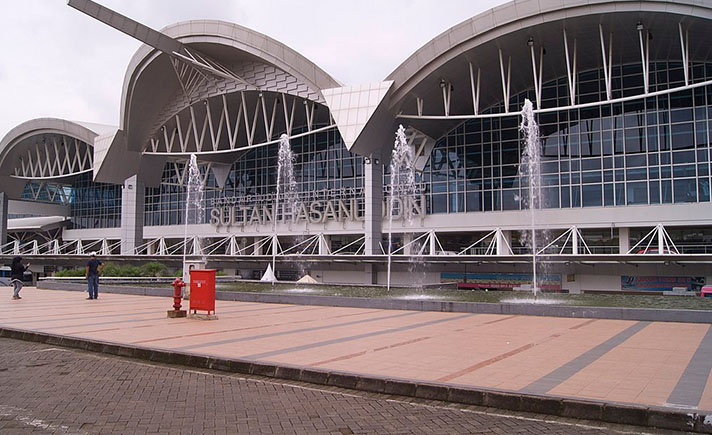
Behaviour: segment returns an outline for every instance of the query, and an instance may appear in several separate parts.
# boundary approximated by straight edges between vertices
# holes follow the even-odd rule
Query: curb
[[[540,316],[571,318],[586,318],[643,321],[691,323],[705,323],[712,324],[712,310],[689,310],[595,307],[552,305],[544,306],[520,304],[464,302],[458,302],[427,300],[411,300],[333,296],[297,295],[266,293],[216,291],[216,300],[302,305],[350,307],[355,308],[400,310],[515,315]],[[172,297],[172,288],[118,286],[102,285],[101,290],[108,293]],[[86,285],[45,281],[39,281],[36,288],[54,290],[85,291]]]
[[[216,357],[144,347],[136,347],[107,342],[4,327],[0,327],[0,337],[40,343],[156,362],[235,373],[240,373],[391,395],[395,395],[516,411],[550,415],[576,419],[594,420],[618,424],[712,434],[712,415],[699,414],[688,410],[577,399],[564,397],[526,394],[488,389],[478,389],[455,385],[424,382],[356,373],[322,370],[282,364],[278,365],[254,361]]]

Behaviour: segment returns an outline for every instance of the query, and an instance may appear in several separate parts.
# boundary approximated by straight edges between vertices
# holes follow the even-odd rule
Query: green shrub
[[[156,277],[173,276],[167,266],[161,263],[156,262],[146,263],[139,266],[126,265],[110,262],[106,262],[101,276],[112,277]],[[67,269],[54,273],[58,277],[81,277],[85,276],[85,268],[76,268],[74,269]]]
[[[85,273],[84,269],[65,269],[63,270],[57,271],[55,274],[56,277],[84,277]]]

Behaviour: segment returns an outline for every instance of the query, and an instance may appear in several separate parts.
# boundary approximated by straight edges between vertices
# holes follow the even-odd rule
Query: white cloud
[[[316,0],[289,1],[213,0],[100,0],[101,4],[156,29],[179,21],[208,18],[234,22],[266,34],[288,45],[314,62],[338,80],[349,84],[381,81],[415,50],[446,29],[478,13],[505,2],[502,0],[441,0],[388,0],[338,1]],[[0,1],[0,13],[5,19],[0,29],[0,44],[3,48],[3,58],[0,65],[0,137],[18,124],[30,119],[47,116],[117,125],[125,69],[139,42],[67,6],[64,0],[24,0],[20,2]]]

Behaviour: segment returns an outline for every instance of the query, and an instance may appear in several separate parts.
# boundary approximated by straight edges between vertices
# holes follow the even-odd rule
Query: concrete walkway
[[[217,301],[218,320],[170,319],[165,316],[173,301],[166,298],[101,293],[99,300],[85,300],[86,293],[24,288],[21,300],[12,300],[8,289],[0,299],[0,327],[19,329],[111,342],[125,345],[355,373],[518,392],[668,407],[712,410],[712,330],[710,324],[678,323],[494,315],[306,306]]]

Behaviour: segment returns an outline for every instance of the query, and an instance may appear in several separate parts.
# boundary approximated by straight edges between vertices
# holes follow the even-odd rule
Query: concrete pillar
[[[121,253],[125,255],[130,255],[134,253],[135,248],[143,243],[143,235],[145,204],[145,186],[143,182],[137,180],[137,175],[125,180],[122,192],[121,234]]]
[[[365,174],[364,180],[365,200],[365,255],[381,255],[381,250],[380,245],[382,238],[383,191],[383,166],[380,157],[372,156],[365,160],[364,170]]]
[[[414,239],[414,234],[412,233],[403,233],[402,239],[404,248],[403,249],[403,255],[411,255],[414,253],[413,244],[409,245]]]
[[[254,237],[253,244],[254,242],[253,253],[256,255],[262,255],[265,244],[261,245],[257,243],[264,237]],[[267,246],[271,247],[271,243]]]
[[[8,225],[8,207],[9,201],[6,193],[0,191],[0,245],[6,244],[8,239],[7,231]]]
[[[497,242],[497,255],[512,255],[511,248],[511,230],[501,230],[496,232]]]
[[[378,284],[377,267],[373,264],[368,263],[363,266],[365,267],[364,274],[364,284],[369,285]]]
[[[322,235],[319,239],[319,255],[329,255],[331,252],[331,236],[327,235]]]
[[[630,249],[630,229],[626,227],[618,228],[619,246],[619,254],[627,254]]]

